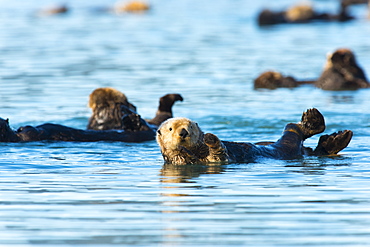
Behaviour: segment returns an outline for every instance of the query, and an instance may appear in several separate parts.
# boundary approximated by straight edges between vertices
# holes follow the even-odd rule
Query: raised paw
[[[149,128],[143,119],[141,119],[140,115],[136,114],[137,113],[133,113],[131,114],[125,115],[123,116],[122,121],[123,129],[127,131],[134,131],[132,132],[139,131],[144,131],[149,130]]]
[[[320,137],[319,142],[314,152],[317,155],[327,155],[336,154],[340,151],[347,147],[353,135],[353,132],[349,130],[343,130],[345,131],[341,131],[333,133],[329,135],[324,135]]]
[[[220,145],[220,141],[218,137],[215,135],[210,133],[206,133],[204,136],[204,141],[206,145],[212,148],[215,148],[219,146]]]
[[[322,133],[325,129],[325,123],[323,115],[315,108],[312,108],[303,113],[302,116],[300,124],[304,137],[304,139],[306,139],[316,134]]]

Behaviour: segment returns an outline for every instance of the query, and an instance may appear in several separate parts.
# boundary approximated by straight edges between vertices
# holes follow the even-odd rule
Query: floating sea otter
[[[122,117],[127,114],[127,109],[136,112],[136,106],[130,103],[124,94],[116,89],[107,87],[108,88],[99,88],[94,90],[89,97],[89,107],[92,109],[93,113],[89,120],[87,129],[100,130],[127,129],[127,128],[122,121]],[[168,94],[160,98],[158,109],[154,118],[146,121],[156,129],[163,121],[173,117],[172,111],[172,107],[176,101],[183,101],[181,94]]]
[[[262,88],[272,89],[281,88],[292,88],[297,87],[304,84],[310,84],[315,82],[313,81],[299,81],[294,78],[295,77],[289,76],[285,76],[280,73],[281,72],[271,71],[266,71],[258,76],[254,81],[254,87],[255,89]]]
[[[260,12],[258,16],[258,24],[261,26],[271,25],[278,24],[306,23],[314,21],[348,21],[354,18],[347,13],[347,8],[349,4],[343,1],[340,5],[340,10],[338,14],[320,13],[316,12],[311,5],[305,4],[301,4],[293,6],[283,11],[272,11],[268,9],[265,9]]]
[[[204,134],[196,123],[186,118],[173,118],[166,121],[158,128],[156,138],[161,150],[165,163],[181,165],[199,163],[226,162],[246,163],[255,161],[259,157],[266,157],[278,159],[288,159],[300,157],[304,154],[311,155],[326,155],[335,154],[346,147],[352,138],[352,131],[348,130],[342,131],[328,135],[321,136],[318,145],[314,150],[310,148],[303,148],[303,141],[316,134],[323,132],[325,128],[325,124],[323,116],[317,109],[313,108],[303,113],[301,122],[297,124],[291,123],[286,125],[282,136],[276,143],[261,143],[257,144],[223,141],[221,141],[216,135],[209,133]]]
[[[180,94],[169,94],[161,97],[156,117],[151,120],[146,121],[139,116],[135,111],[137,107],[129,103],[125,95],[117,90],[110,88],[100,88],[95,90],[90,96],[89,106],[93,108],[93,114],[89,121],[88,130],[77,129],[57,124],[46,123],[35,127],[31,126],[24,126],[15,131],[10,128],[8,119],[4,119],[0,118],[0,142],[19,142],[48,140],[85,142],[104,141],[141,142],[155,139],[155,132],[159,124],[163,121],[172,116],[172,107],[176,100],[183,100]]]
[[[49,16],[63,14],[67,13],[69,10],[69,8],[65,5],[56,5],[52,6],[46,7],[38,11],[37,14],[39,16]]]
[[[300,81],[291,76],[283,76],[281,73],[273,71],[267,71],[258,76],[254,81],[254,89],[263,88],[274,89],[284,87],[293,88],[305,84],[312,84],[319,88],[326,90],[353,90],[363,88],[369,88],[370,85],[366,78],[365,74],[361,67],[357,64],[354,53],[350,50],[345,48],[338,49],[333,53],[328,55],[324,69],[320,77],[316,80]]]
[[[354,53],[350,50],[345,48],[336,50],[333,54],[329,54],[323,71],[321,75],[314,85],[325,90],[353,90],[363,88],[369,88],[370,85],[366,78],[365,74],[361,67],[357,64]]]
[[[0,118],[0,142],[17,142],[40,141],[48,140],[53,141],[64,141],[85,142],[108,141],[133,142],[140,142],[152,140],[155,138],[155,132],[150,127],[146,130],[134,131],[128,131],[106,130],[102,131],[77,129],[57,124],[46,123],[35,127],[29,126],[20,127],[17,131],[12,130],[9,125],[9,120]]]

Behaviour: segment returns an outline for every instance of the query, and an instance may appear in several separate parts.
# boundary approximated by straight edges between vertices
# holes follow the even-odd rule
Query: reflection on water
[[[370,26],[365,19],[344,23],[319,23],[273,27],[261,29],[255,23],[256,12],[267,6],[281,9],[292,3],[286,0],[238,1],[218,0],[211,3],[192,0],[169,2],[151,0],[152,11],[145,15],[124,15],[98,14],[91,10],[100,6],[112,6],[114,1],[69,1],[70,12],[62,16],[37,18],[34,13],[46,5],[45,1],[3,1],[0,10],[0,117],[9,119],[12,127],[50,122],[84,129],[91,113],[87,105],[89,94],[97,87],[114,87],[125,93],[144,118],[154,117],[159,97],[169,93],[180,93],[185,100],[174,106],[174,115],[190,118],[198,122],[204,131],[214,133],[224,140],[253,142],[278,140],[286,123],[299,121],[302,112],[314,106],[324,114],[327,126],[325,134],[349,128],[355,133],[350,145],[336,157],[310,157],[287,161],[264,159],[252,164],[165,166],[158,147],[155,141],[137,144],[104,142],[90,143],[39,142],[29,143],[0,143],[0,246],[76,246],[80,245],[173,246],[367,246],[370,240],[370,178],[369,120],[370,90],[327,92],[306,85],[296,89],[253,90],[253,80],[263,71],[273,69],[300,79],[318,78],[326,59],[326,54],[340,47],[352,48],[369,78]],[[315,8],[336,11],[337,1],[314,1]],[[366,6],[350,8],[359,19],[366,14]],[[316,147],[318,136],[305,140],[305,146]]]
[[[191,179],[198,177],[202,174],[220,174],[222,173],[224,169],[223,165],[216,165],[218,164],[212,165],[188,165],[186,166],[178,165],[164,164],[161,170],[161,176],[163,176],[161,180],[162,183],[193,183],[195,182]]]

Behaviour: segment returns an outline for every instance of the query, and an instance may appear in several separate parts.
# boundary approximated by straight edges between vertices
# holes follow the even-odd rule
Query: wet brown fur
[[[272,71],[266,71],[258,76],[254,81],[254,87],[255,89],[259,88],[263,88],[274,89],[282,87],[291,88],[297,87],[300,84],[293,77],[289,76],[283,76],[280,72]]]
[[[122,111],[122,106],[129,108],[131,111],[136,112],[136,107],[128,101],[126,96],[122,93],[116,89],[107,87],[108,88],[100,88],[96,89],[90,94],[89,99],[89,106],[92,110],[92,116],[90,117],[87,129],[100,130],[121,129],[123,128],[122,119],[124,114]]]
[[[310,109],[302,114],[302,119],[300,123],[296,124],[291,123],[286,126],[282,136],[277,142],[264,142],[259,145],[248,143],[242,143],[222,141],[215,135],[210,133],[204,134],[196,122],[186,118],[173,118],[166,121],[159,127],[156,138],[165,162],[165,163],[181,165],[199,163],[228,162],[252,162],[258,157],[266,157],[280,159],[288,159],[298,157],[303,154],[314,155],[324,155],[335,154],[347,146],[352,137],[352,132],[347,130],[342,132],[334,133],[323,138],[321,138],[315,150],[303,147],[303,141],[308,138],[324,131],[325,127],[324,119],[320,112],[316,109]]]
[[[332,13],[319,13],[314,10],[313,7],[307,4],[300,4],[281,11],[274,11],[267,9],[261,11],[258,16],[258,23],[260,26],[280,24],[309,23],[307,22],[320,21],[325,22],[332,21],[336,21],[341,22],[351,20],[354,18],[349,15],[347,9],[348,5],[340,1],[339,9],[338,13],[330,14]]]
[[[125,129],[126,127],[123,120],[126,115],[134,113],[139,117],[140,117],[136,112],[136,107],[128,101],[127,97],[121,92],[113,88],[98,88],[91,93],[89,99],[89,106],[93,111],[88,124],[87,129],[100,130]],[[146,120],[148,124],[152,124],[152,127],[157,128],[163,121],[173,117],[172,108],[176,101],[183,101],[181,94],[167,94],[160,98],[158,108],[155,117],[152,119]]]
[[[159,101],[159,105],[155,116],[153,119],[147,120],[148,123],[153,125],[158,126],[163,122],[168,119],[173,117],[172,108],[176,101],[183,101],[182,95],[178,94],[168,94],[162,97],[161,97]]]
[[[324,69],[320,77],[315,83],[316,86],[322,89],[327,90],[353,90],[363,88],[369,88],[370,86],[369,82],[368,82],[364,72],[357,62],[354,53],[350,49],[342,48],[337,50],[333,53],[328,55],[326,65],[325,63]]]

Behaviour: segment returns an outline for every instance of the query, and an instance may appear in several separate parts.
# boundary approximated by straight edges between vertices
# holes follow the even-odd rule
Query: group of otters
[[[154,118],[145,120],[138,114],[135,107],[122,92],[112,88],[97,88],[90,94],[89,105],[93,112],[86,130],[73,128],[62,125],[46,123],[35,127],[31,126],[24,126],[15,131],[9,126],[9,120],[0,118],[0,142],[20,142],[49,140],[54,141],[92,142],[99,141],[143,142],[156,139],[164,159],[165,163],[179,165],[189,164],[226,163],[242,163],[253,162],[260,157],[279,159],[290,159],[300,157],[304,155],[312,155],[319,156],[336,154],[348,145],[353,135],[352,131],[348,130],[341,131],[321,136],[315,149],[303,146],[303,142],[308,138],[325,130],[325,121],[321,113],[315,108],[309,109],[302,114],[301,121],[297,123],[290,123],[286,125],[280,139],[275,142],[246,143],[225,141],[220,140],[216,135],[209,133],[203,133],[197,123],[186,118],[180,117],[173,117],[172,108],[175,102],[184,100],[180,94],[168,94],[160,98],[158,109]],[[329,64],[324,72],[328,76],[327,83],[336,83],[343,86],[348,85],[348,89],[353,89],[353,83],[365,81],[368,85],[362,70],[356,63],[352,51],[340,49],[327,59]]]

